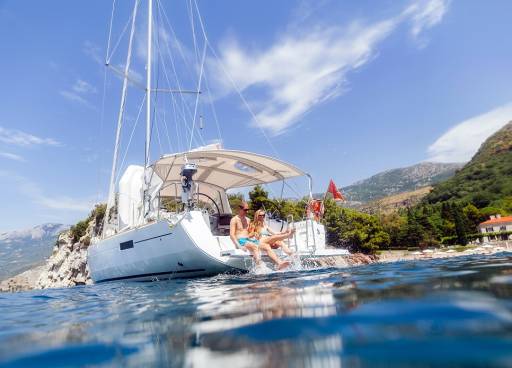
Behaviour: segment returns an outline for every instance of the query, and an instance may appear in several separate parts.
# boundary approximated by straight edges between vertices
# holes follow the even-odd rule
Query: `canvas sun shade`
[[[292,165],[271,157],[249,152],[220,149],[207,149],[167,155],[163,156],[153,164],[153,171],[164,181],[164,187],[162,195],[173,195],[176,190],[167,184],[178,183],[181,178],[180,173],[182,166],[187,162],[195,163],[198,170],[193,179],[200,185],[201,184],[224,191],[230,189],[269,183],[300,176],[306,176],[306,173]]]

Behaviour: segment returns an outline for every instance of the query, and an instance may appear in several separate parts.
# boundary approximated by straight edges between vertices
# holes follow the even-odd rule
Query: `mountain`
[[[61,224],[48,223],[27,229],[8,232],[0,233],[0,280],[12,275],[22,272],[41,262],[50,255],[58,235],[63,231],[67,230],[69,226]]]
[[[429,194],[432,189],[431,185],[411,191],[392,195],[384,197],[383,198],[365,203],[357,207],[360,211],[370,214],[388,214],[399,210],[399,209],[411,207],[417,205],[425,196]]]
[[[425,201],[432,204],[451,200],[460,200],[464,202],[470,202],[480,209],[488,207],[504,209],[506,211],[512,211],[512,122],[510,122],[485,141],[471,160],[450,179],[435,186],[434,190],[425,197]]]
[[[424,162],[413,166],[385,171],[368,178],[355,183],[342,189],[349,202],[362,202],[364,203],[377,200],[388,196],[417,190],[417,189],[435,184],[447,179],[454,175],[457,170],[463,167],[463,163],[442,163]]]

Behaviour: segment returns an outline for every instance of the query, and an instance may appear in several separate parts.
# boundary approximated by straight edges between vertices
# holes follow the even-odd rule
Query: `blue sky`
[[[405,0],[401,1],[214,1],[196,0],[211,47],[205,48],[203,90],[197,113],[204,116],[204,127],[193,141],[193,146],[221,139],[225,147],[275,155],[310,172],[315,179],[315,191],[324,191],[331,176],[340,187],[387,169],[405,166],[428,160],[448,162],[468,160],[484,139],[512,118],[512,45],[509,40],[510,1]],[[106,1],[0,1],[0,102],[0,201],[0,231],[31,226],[45,222],[72,223],[86,215],[93,203],[106,199],[121,82],[111,70],[106,75],[104,67],[112,2]],[[194,1],[155,2],[155,20],[161,60],[169,64],[172,54],[182,88],[196,89],[204,42]],[[183,97],[183,124],[173,120],[171,99],[162,95],[156,120],[160,130],[154,134],[152,156],[188,147],[187,127],[195,106],[195,97]],[[129,30],[123,33],[133,6],[133,1],[117,1],[110,45],[111,65],[124,67]],[[138,9],[131,76],[136,80],[144,75],[146,1]],[[133,85],[128,95],[123,143],[128,142],[143,96]],[[133,139],[123,165],[143,161],[143,120],[134,129]],[[172,75],[167,83],[162,67],[153,74],[163,88],[174,87]],[[254,120],[233,86],[240,90],[256,119]],[[189,13],[193,14],[196,48],[191,29]]]

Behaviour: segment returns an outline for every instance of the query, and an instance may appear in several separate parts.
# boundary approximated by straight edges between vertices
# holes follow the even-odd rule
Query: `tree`
[[[469,229],[469,233],[477,233],[478,231],[478,226],[481,222],[485,221],[486,218],[477,207],[476,208],[472,203],[468,204],[463,208],[463,212],[464,216],[467,220]]]
[[[410,208],[407,213],[407,222],[405,226],[403,231],[402,236],[403,241],[407,247],[419,247],[423,244],[425,237],[425,232],[423,228],[418,221],[415,212]]]
[[[376,250],[385,248],[389,246],[390,240],[389,234],[385,232],[377,217],[360,212],[352,209],[339,207],[333,200],[329,199],[325,201],[325,214],[324,219],[326,227],[327,237],[328,243],[337,247],[348,247],[352,252],[374,253]]]
[[[401,245],[401,233],[407,222],[407,217],[403,216],[396,212],[394,212],[387,214],[380,214],[379,219],[384,231],[389,234],[390,240],[390,247],[396,247]]]
[[[235,193],[237,194],[228,194],[228,199],[231,210],[233,214],[237,214],[238,212],[239,207],[244,200],[244,198],[243,194],[239,193]]]
[[[250,216],[253,216],[254,212],[260,209],[268,209],[270,206],[271,201],[270,201],[268,196],[268,192],[264,190],[262,186],[256,185],[249,193],[250,202],[249,203],[250,210],[249,213]]]
[[[463,216],[463,212],[461,207],[459,204],[453,203],[452,205],[454,216],[455,230],[457,238],[457,243],[461,245],[465,245],[468,243],[467,236],[467,225],[465,220]]]

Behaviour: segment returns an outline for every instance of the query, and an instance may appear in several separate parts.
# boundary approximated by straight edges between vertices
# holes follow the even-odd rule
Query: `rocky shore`
[[[44,265],[38,266],[15,276],[0,282],[0,292],[13,292],[37,289],[70,287],[80,285],[92,284],[92,282],[87,264],[87,249],[90,243],[90,239],[98,233],[101,225],[99,218],[92,215],[87,221],[85,232],[79,239],[75,239],[77,231],[72,229],[66,231],[60,234],[53,248],[52,253]]]
[[[51,255],[45,264],[29,270],[1,282],[0,283],[0,291],[12,292],[39,289],[66,287],[89,284],[92,283],[87,265],[87,245],[80,241],[74,243],[68,231],[60,235]]]

